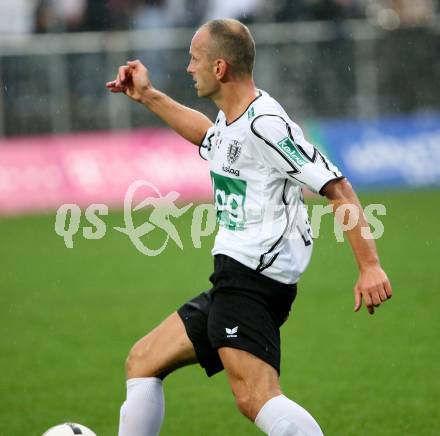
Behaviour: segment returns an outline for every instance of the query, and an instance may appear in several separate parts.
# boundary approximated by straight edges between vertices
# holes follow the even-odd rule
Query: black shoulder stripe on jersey
[[[203,142],[204,142],[207,135],[209,128],[205,133],[201,141],[200,142],[199,147],[205,147],[203,146]]]
[[[215,135],[214,132],[208,137],[208,141],[209,145],[207,147],[209,152],[211,150],[212,146],[213,146],[212,141]]]
[[[206,147],[199,146],[198,153],[199,151],[199,155],[202,159],[207,161],[207,160],[201,153],[201,148],[205,148]]]
[[[264,116],[271,116],[280,118],[283,122],[284,121],[288,127],[288,125],[284,119],[281,116],[273,114],[263,114],[259,115],[252,121],[251,126],[251,130],[253,134],[263,141],[277,152],[289,165],[292,169],[292,170],[288,173],[293,172],[293,174],[297,174],[300,172],[288,158],[272,143],[260,133],[257,131],[254,125],[255,121],[260,118]]]
[[[312,158],[313,163],[316,163],[317,157],[317,153],[318,155],[316,147],[312,147],[314,148],[314,152]]]
[[[281,235],[275,242],[268,251],[264,253],[260,256],[260,260],[259,264],[256,269],[257,272],[260,272],[268,268],[273,264],[277,257],[279,253],[276,253],[272,259],[266,264],[264,262],[264,258],[269,254],[274,251],[284,237],[290,226],[289,221],[290,223],[290,217],[288,207],[288,203],[285,192],[288,180],[289,179],[285,179],[283,187],[282,195],[282,199],[283,203],[286,207],[285,209],[286,217],[286,225]]]
[[[299,183],[303,185],[305,185],[304,182],[303,182],[294,176],[293,174],[298,174],[292,171],[286,171],[286,172],[290,177],[294,179]]]
[[[286,198],[286,188],[288,179],[285,179],[283,187],[282,196],[282,200],[284,204],[284,205],[288,205],[288,202]]]
[[[208,160],[202,156],[201,152],[201,148],[205,148],[207,147],[202,144],[204,143],[207,133],[209,132],[207,131],[206,131],[199,145],[198,151],[199,155],[203,160]]]
[[[203,141],[204,142],[206,138],[207,132],[206,132],[199,146],[198,152],[199,150],[199,155],[202,159],[207,160],[207,159],[202,156],[201,152],[201,148],[207,148],[209,152],[212,146],[211,141],[214,135],[214,133],[211,134],[207,139],[209,143],[209,146],[207,146],[203,145]]]
[[[316,162],[317,152],[316,148],[314,146],[314,152],[311,158],[301,145],[294,140],[293,135],[291,131],[290,125],[287,124],[289,123],[286,123],[288,132],[290,138],[307,160],[308,160],[313,163],[315,163]]]
[[[329,166],[328,161],[322,153],[318,151],[319,155],[320,155],[321,159],[325,166],[327,170],[331,172],[337,177],[338,177],[338,174],[334,171],[331,170]]]

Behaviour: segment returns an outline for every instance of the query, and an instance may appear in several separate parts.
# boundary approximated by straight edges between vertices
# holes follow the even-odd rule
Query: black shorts
[[[272,366],[280,373],[280,326],[284,323],[288,316],[297,291],[296,284],[287,285],[266,277],[225,255],[216,255],[214,259],[214,272],[210,277],[213,287],[184,304],[178,311],[189,337],[193,344],[200,364],[209,377],[224,369],[217,351],[218,347],[230,347],[244,350],[260,358]]]

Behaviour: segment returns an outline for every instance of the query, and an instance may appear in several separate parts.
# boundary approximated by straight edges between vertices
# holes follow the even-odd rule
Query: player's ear
[[[227,62],[223,59],[218,59],[216,60],[215,61],[214,68],[214,72],[217,80],[221,80],[225,77],[228,70],[228,66]]]

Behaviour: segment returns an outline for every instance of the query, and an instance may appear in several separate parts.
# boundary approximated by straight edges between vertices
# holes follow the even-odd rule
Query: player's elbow
[[[352,186],[346,178],[338,179],[332,181],[327,185],[323,188],[322,193],[329,201],[334,201],[350,199],[354,193]]]

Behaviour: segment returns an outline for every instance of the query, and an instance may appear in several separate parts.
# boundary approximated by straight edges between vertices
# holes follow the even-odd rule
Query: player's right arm
[[[207,131],[213,124],[210,119],[200,112],[185,106],[179,103],[160,91],[154,88],[149,78],[147,68],[138,60],[127,62],[127,65],[119,67],[118,73],[116,79],[106,84],[107,89],[114,93],[123,93],[133,100],[143,105],[149,110],[160,118],[166,123],[175,131],[190,142],[196,145],[200,145]]]
[[[370,237],[365,238],[361,229],[370,229],[359,201],[351,186],[338,169],[321,153],[305,140],[301,130],[285,120],[279,115],[259,115],[252,121],[251,128],[256,146],[256,151],[260,153],[262,160],[272,168],[277,169],[283,177],[288,178],[298,185],[306,187],[316,193],[326,196],[335,211],[341,206],[348,206],[357,210],[358,223],[350,230],[346,230],[346,234],[352,247],[360,272],[359,277],[354,288],[355,298],[355,311],[360,310],[363,301],[370,314],[374,314],[374,308],[392,297],[392,289],[388,277],[381,267],[374,240]]]

